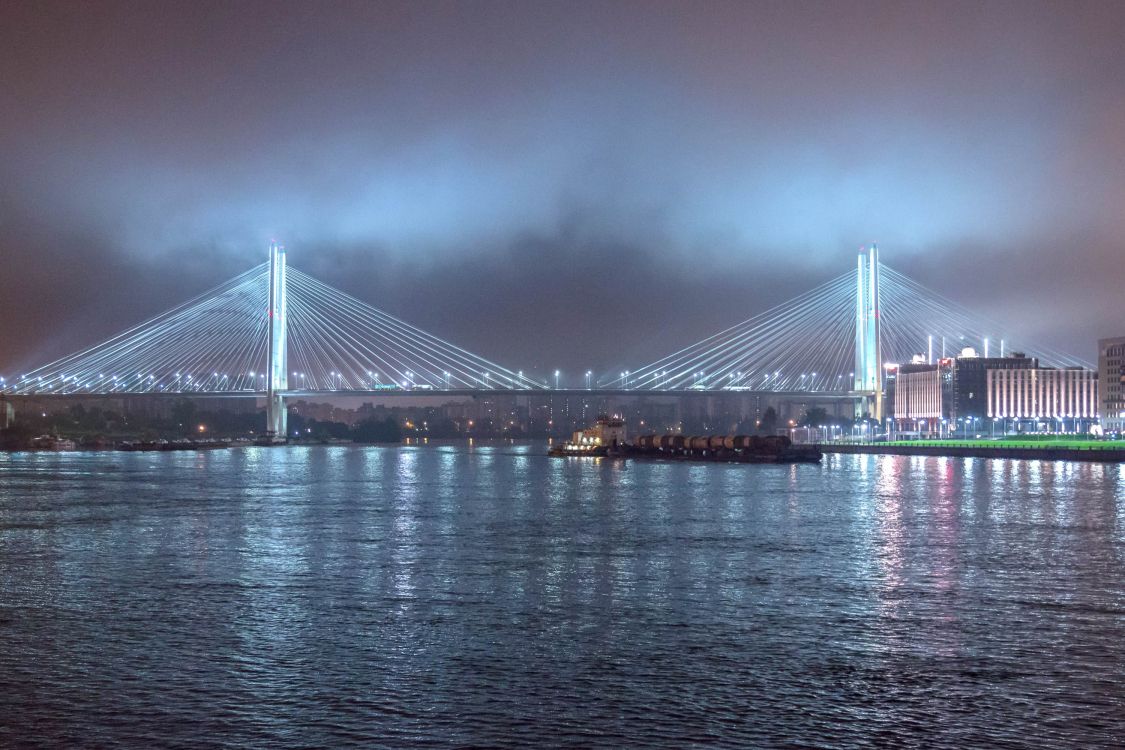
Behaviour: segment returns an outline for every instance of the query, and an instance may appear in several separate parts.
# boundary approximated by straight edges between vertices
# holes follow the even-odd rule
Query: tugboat
[[[624,421],[604,414],[598,417],[593,427],[573,432],[571,440],[554,447],[549,452],[550,456],[599,456],[603,457],[620,455],[626,444],[626,430]]]
[[[77,445],[75,441],[55,435],[40,435],[30,441],[32,450],[53,451],[73,451],[77,449]]]

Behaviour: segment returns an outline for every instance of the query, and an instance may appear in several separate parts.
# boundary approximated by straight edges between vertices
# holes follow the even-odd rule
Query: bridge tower
[[[854,390],[872,393],[871,398],[856,401],[856,417],[867,416],[881,421],[883,417],[883,371],[881,357],[881,334],[878,249],[873,243],[870,248],[858,255],[857,266],[855,361]]]
[[[267,438],[276,441],[284,441],[287,436],[287,413],[283,394],[288,390],[287,377],[287,314],[286,291],[286,258],[285,249],[275,241],[271,243],[269,251],[269,288],[267,388]]]

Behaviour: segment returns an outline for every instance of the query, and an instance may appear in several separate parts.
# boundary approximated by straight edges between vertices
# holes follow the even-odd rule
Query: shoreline
[[[987,458],[1076,461],[1110,463],[1125,463],[1125,449],[1116,448],[1012,447],[992,447],[945,445],[921,445],[915,446],[868,444],[830,444],[816,444],[823,453],[948,457],[953,458]]]

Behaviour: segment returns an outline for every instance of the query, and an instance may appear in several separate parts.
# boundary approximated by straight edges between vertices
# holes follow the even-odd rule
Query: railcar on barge
[[[748,463],[817,463],[824,457],[818,446],[794,444],[788,437],[779,435],[762,436],[728,435],[688,436],[671,434],[661,435],[644,435],[628,448],[628,457],[674,460]]]

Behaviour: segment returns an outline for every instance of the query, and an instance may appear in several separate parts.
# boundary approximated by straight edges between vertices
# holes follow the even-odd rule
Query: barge
[[[675,460],[747,463],[817,463],[824,455],[817,445],[795,445],[788,437],[777,435],[763,436],[727,435],[687,436],[671,434],[641,436],[626,452],[630,457]]]
[[[549,456],[588,456],[618,458],[749,463],[816,463],[822,459],[823,453],[817,445],[797,445],[784,435],[757,436],[733,435],[687,436],[676,434],[644,435],[631,442],[627,442],[624,421],[601,416],[592,428],[575,432],[572,439],[551,449]]]
[[[78,447],[75,441],[55,435],[40,435],[30,441],[30,446],[31,450],[42,451],[57,451],[57,452],[77,450]]]
[[[181,440],[133,441],[120,443],[117,447],[118,451],[141,452],[187,451],[211,450],[229,448],[233,445],[230,441],[217,440],[211,441],[189,440]]]

